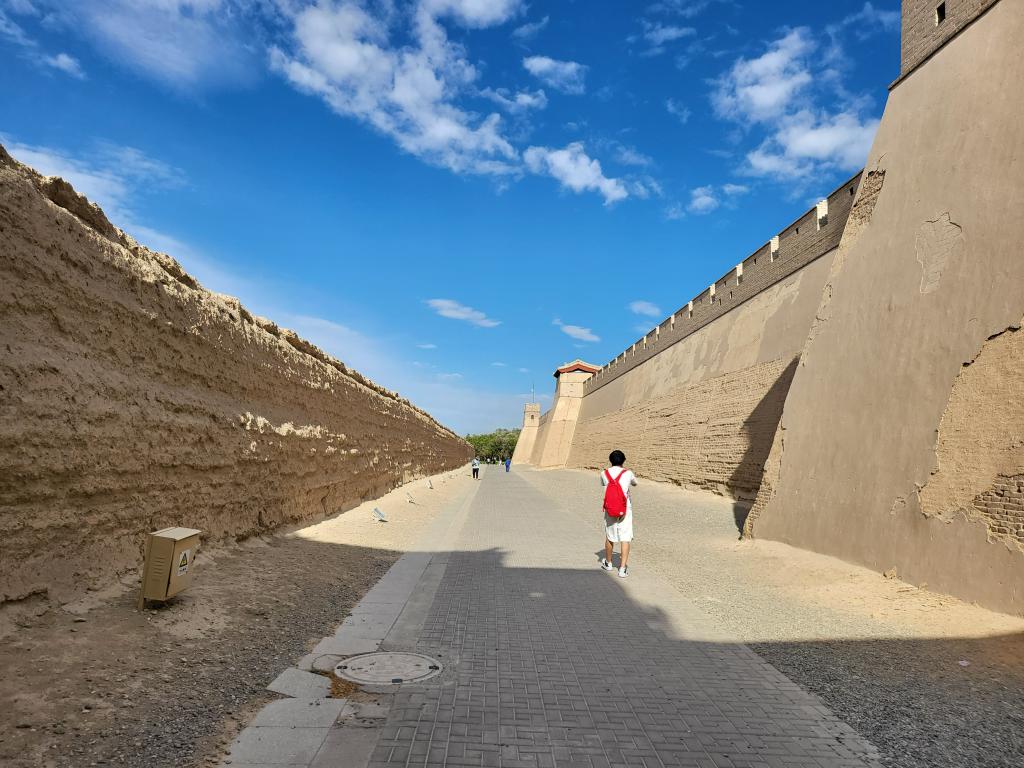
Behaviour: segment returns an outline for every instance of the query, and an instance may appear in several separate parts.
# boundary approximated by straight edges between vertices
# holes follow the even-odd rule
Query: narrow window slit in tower
[[[937,26],[944,22],[946,17],[946,3],[942,2],[936,7],[935,12],[935,26]]]

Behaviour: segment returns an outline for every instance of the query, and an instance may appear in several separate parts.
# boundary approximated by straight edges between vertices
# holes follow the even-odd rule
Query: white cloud
[[[523,66],[532,74],[550,87],[568,94],[578,95],[585,93],[585,79],[588,66],[572,61],[561,61],[545,56],[531,56],[523,59]]]
[[[691,198],[687,208],[689,212],[700,215],[710,213],[719,207],[720,203],[716,196],[712,186],[703,186],[691,190]]]
[[[2,7],[0,10],[0,38],[20,48],[33,50],[37,48],[37,43],[29,37],[24,31],[21,26],[8,16]]]
[[[563,332],[571,337],[582,341],[591,342],[597,342],[601,339],[593,333],[589,328],[568,324],[560,326]]]
[[[463,378],[462,374],[453,372],[451,373],[440,373],[436,374],[436,378],[442,381],[454,381],[459,380]]]
[[[789,181],[835,169],[851,172],[863,164],[878,126],[878,120],[860,114],[868,102],[850,96],[842,87],[839,71],[828,66],[829,54],[822,58],[808,28],[797,28],[768,44],[766,53],[754,59],[740,58],[716,83],[711,98],[716,114],[723,119],[742,123],[745,129],[760,125],[768,132],[757,147],[747,152],[742,172],[754,176],[767,176]],[[823,104],[829,97],[826,88],[834,89],[836,106],[828,107]],[[866,13],[878,16],[873,7],[867,4],[864,9],[847,19],[857,18]],[[833,27],[833,48],[837,45]]]
[[[553,324],[559,327],[563,333],[577,340],[587,342],[600,342],[600,337],[593,333],[590,328],[569,324],[564,324],[560,319],[554,319]]]
[[[624,185],[620,180],[607,177],[603,174],[600,163],[587,155],[581,142],[574,142],[561,149],[531,146],[524,153],[524,160],[528,169],[533,173],[550,175],[567,188],[578,194],[585,191],[597,191],[604,197],[605,206],[629,197]]]
[[[860,10],[845,17],[839,24],[828,27],[827,31],[831,34],[836,34],[848,26],[860,40],[866,39],[876,32],[894,32],[899,30],[901,13],[897,10],[876,9],[871,2],[865,2]]]
[[[288,52],[276,47],[271,49],[271,66],[300,91],[321,97],[337,114],[358,119],[393,139],[401,149],[430,163],[458,172],[499,175],[516,173],[519,155],[503,134],[500,116],[495,112],[483,118],[457,105],[458,97],[473,92],[478,75],[462,47],[449,41],[435,15],[447,14],[469,26],[485,26],[507,19],[521,4],[512,2],[486,3],[481,0],[440,0],[422,3],[416,9],[409,32],[415,45],[393,44],[388,23],[352,0],[333,4],[307,7],[294,17],[294,51]]]
[[[627,191],[631,195],[641,199],[647,199],[653,196],[658,198],[664,194],[662,186],[656,179],[648,175],[643,175],[638,177],[626,178],[621,179],[621,180]]]
[[[660,0],[648,7],[648,12],[653,13],[660,13],[679,16],[685,18],[691,18],[696,16],[706,9],[713,0]]]
[[[21,57],[41,67],[57,70],[77,79],[85,79],[85,73],[78,60],[66,53],[62,52],[52,55],[43,53],[38,42],[27,35],[23,29],[0,6],[0,41],[5,40],[16,49]],[[8,0],[7,6],[11,13],[32,16],[38,15],[37,9],[25,0],[12,2]]]
[[[521,367],[516,370],[521,373],[529,373],[529,369],[524,367]]]
[[[783,121],[782,126],[759,147],[747,155],[748,173],[755,176],[779,176],[798,177],[811,175],[822,167],[834,167],[844,171],[854,171],[862,166],[868,153],[879,123],[878,119],[864,119],[848,112],[832,116],[817,116],[808,111],[801,111]]]
[[[437,349],[437,345],[432,343],[424,343],[420,344],[416,344],[417,348],[424,350],[432,350]]]
[[[4,4],[12,13],[20,15],[37,16],[39,12],[30,0],[5,0]]]
[[[728,198],[735,198],[749,192],[749,188],[744,185],[727,183],[720,186],[710,185],[701,186],[691,190],[690,200],[685,210],[697,215],[708,214],[720,207],[722,203],[722,195]],[[676,204],[666,211],[666,217],[672,220],[678,219],[683,217],[682,205]],[[727,201],[730,208],[734,205]]]
[[[249,12],[252,6],[242,0],[156,0],[149,2],[134,0],[81,0],[73,4],[54,0],[42,0],[51,11],[47,17],[69,30],[90,40],[98,52],[136,72],[176,88],[205,88],[251,81],[256,77],[259,46],[252,43],[260,27]]]
[[[802,27],[790,31],[786,35],[770,44],[767,52],[755,59],[739,59],[725,75],[717,81],[712,97],[713,108],[720,117],[734,120],[769,121],[777,119],[787,111],[798,94],[812,82],[813,78],[807,67],[806,58],[815,47],[808,30]]]
[[[77,79],[85,79],[85,74],[80,65],[77,59],[65,53],[60,53],[55,56],[44,56],[43,61],[46,65],[59,70]]]
[[[641,19],[641,24],[643,28],[642,37],[649,47],[641,55],[650,56],[659,55],[665,51],[665,45],[695,35],[697,30],[692,27],[686,27],[658,22],[652,22],[647,19]],[[632,42],[638,38],[633,36],[627,39]]]
[[[616,160],[620,163],[625,165],[640,166],[650,166],[653,162],[652,158],[643,154],[633,147],[622,145],[618,147],[616,154]]]
[[[500,321],[489,318],[485,313],[450,299],[431,299],[426,302],[439,316],[464,321],[480,327],[494,327],[500,324]]]
[[[674,202],[665,208],[664,213],[666,220],[673,221],[677,221],[685,217],[685,213],[682,205],[678,202]]]
[[[421,0],[420,9],[434,18],[449,16],[468,28],[484,28],[505,22],[523,9],[523,0]]]
[[[627,305],[631,312],[642,316],[657,317],[662,314],[661,309],[656,305],[651,302],[644,300],[636,300]]]
[[[512,31],[512,36],[520,40],[526,40],[531,39],[536,36],[539,32],[546,28],[549,22],[549,16],[544,16],[543,19],[530,23],[526,23]]]
[[[674,116],[684,125],[688,122],[692,114],[690,109],[673,99],[668,98],[665,105],[668,113]]]
[[[503,362],[493,362],[492,361],[491,366],[496,367],[501,367],[499,368],[507,367],[507,364]]]
[[[526,91],[521,91],[514,93],[502,88],[496,89],[485,88],[481,91],[480,95],[498,104],[511,114],[518,114],[533,109],[545,109],[548,103],[546,95],[542,89],[534,92]]]

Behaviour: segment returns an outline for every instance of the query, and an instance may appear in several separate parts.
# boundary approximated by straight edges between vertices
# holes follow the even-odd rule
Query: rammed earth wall
[[[137,566],[145,532],[178,524],[205,530],[207,542],[245,536],[344,510],[416,477],[459,466],[470,459],[471,447],[428,415],[270,321],[253,317],[233,298],[208,293],[167,256],[147,250],[113,227],[101,212],[60,180],[45,179],[13,161],[0,147],[0,594],[0,602],[46,595],[60,599]]]

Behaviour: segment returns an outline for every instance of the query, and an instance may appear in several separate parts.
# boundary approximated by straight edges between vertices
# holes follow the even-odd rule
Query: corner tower
[[[540,403],[526,403],[524,407],[523,422],[512,458],[512,464],[529,464],[532,456],[540,424]]]
[[[596,366],[577,359],[558,368],[553,374],[557,381],[554,401],[550,410],[541,417],[531,463],[541,468],[552,468],[565,466],[571,446],[585,391],[585,383],[600,369]]]

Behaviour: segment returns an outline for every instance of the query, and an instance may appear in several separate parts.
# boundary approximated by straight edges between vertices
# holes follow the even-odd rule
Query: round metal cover
[[[437,676],[442,670],[442,666],[436,659],[420,654],[401,652],[376,652],[351,657],[339,663],[335,668],[336,676],[361,684],[370,685],[386,685],[418,682]]]

